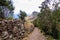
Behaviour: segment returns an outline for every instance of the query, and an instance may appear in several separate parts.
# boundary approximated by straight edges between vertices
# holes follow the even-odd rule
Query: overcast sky
[[[27,14],[31,14],[34,10],[35,11],[39,12],[40,11],[38,7],[39,7],[44,0],[13,0],[15,8],[14,12],[15,14],[19,13],[19,10],[25,11]]]

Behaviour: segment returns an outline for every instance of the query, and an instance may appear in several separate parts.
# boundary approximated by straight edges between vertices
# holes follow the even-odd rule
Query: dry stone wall
[[[22,40],[23,38],[27,36],[27,31],[25,30],[27,30],[24,26],[23,22],[20,20],[4,20],[0,21],[0,40]]]

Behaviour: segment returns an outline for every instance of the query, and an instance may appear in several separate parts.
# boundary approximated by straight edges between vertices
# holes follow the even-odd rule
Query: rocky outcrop
[[[26,38],[27,33],[27,29],[28,30],[25,26],[21,20],[2,20],[4,21],[0,21],[0,40],[22,40],[25,36]],[[31,29],[30,28],[30,30],[31,30]]]

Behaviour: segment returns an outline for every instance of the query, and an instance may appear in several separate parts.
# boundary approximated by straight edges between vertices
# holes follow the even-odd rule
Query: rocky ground
[[[20,20],[3,20],[1,21],[0,22],[0,40],[22,40],[23,38],[27,36],[28,32],[31,33],[31,31],[29,29],[25,28],[24,23]],[[32,28],[31,30],[33,30]]]

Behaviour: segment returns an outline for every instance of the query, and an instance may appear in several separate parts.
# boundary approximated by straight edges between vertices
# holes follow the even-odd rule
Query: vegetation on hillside
[[[59,3],[54,4],[53,6],[55,6],[54,10],[51,10],[46,3],[50,3],[49,0],[46,0],[42,3],[42,7],[38,7],[41,8],[41,11],[38,15],[37,19],[33,22],[35,26],[40,28],[44,33],[45,31],[45,35],[49,35],[55,39],[58,39],[56,40],[60,39],[60,7],[58,7]]]

